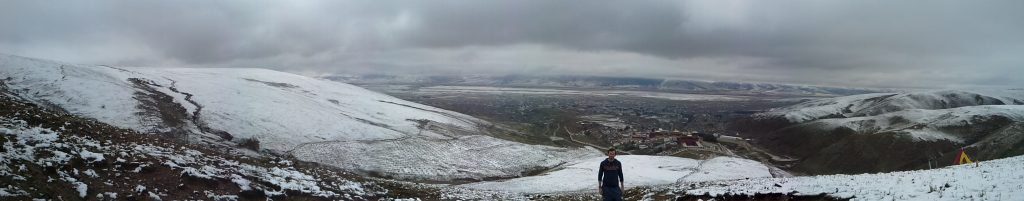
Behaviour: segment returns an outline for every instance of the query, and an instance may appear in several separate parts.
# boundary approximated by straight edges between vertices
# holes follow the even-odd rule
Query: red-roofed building
[[[685,136],[680,136],[676,138],[676,141],[679,146],[686,147],[701,147],[702,145],[700,144],[701,138],[697,136],[691,135],[683,135]]]

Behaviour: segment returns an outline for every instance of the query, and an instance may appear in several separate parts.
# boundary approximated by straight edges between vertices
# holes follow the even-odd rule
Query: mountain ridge
[[[805,85],[749,82],[707,81],[678,79],[594,76],[554,75],[547,76],[533,75],[391,75],[370,74],[366,75],[326,75],[318,77],[326,79],[360,85],[389,84],[421,85],[432,86],[444,85],[469,86],[541,87],[570,88],[611,89],[645,90],[692,93],[717,93],[775,95],[830,96],[835,96],[882,92],[891,90],[881,89],[820,86]]]
[[[741,128],[750,133],[759,143],[776,151],[803,159],[795,168],[813,174],[881,172],[918,169],[930,166],[946,166],[961,148],[970,151],[975,159],[986,160],[1021,155],[1021,143],[1024,138],[1020,125],[1024,124],[1024,92],[1013,90],[966,91],[960,90],[936,90],[913,92],[868,94],[813,100],[752,115],[747,124]]]

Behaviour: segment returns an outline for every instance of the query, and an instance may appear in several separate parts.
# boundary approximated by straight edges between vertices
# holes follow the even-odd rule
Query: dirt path
[[[608,148],[609,147],[595,145],[590,143],[578,141],[576,141],[572,136],[577,133],[574,133],[569,131],[567,127],[562,127],[569,135],[567,136],[569,136],[568,140],[572,142],[581,144],[597,148],[601,150],[607,150]],[[619,150],[616,152],[624,153],[629,155],[633,155],[631,152]]]

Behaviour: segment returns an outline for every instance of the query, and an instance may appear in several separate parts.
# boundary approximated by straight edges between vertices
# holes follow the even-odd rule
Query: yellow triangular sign
[[[972,163],[972,162],[969,157],[968,157],[963,149],[962,148],[958,157],[957,162],[959,164],[967,164]]]

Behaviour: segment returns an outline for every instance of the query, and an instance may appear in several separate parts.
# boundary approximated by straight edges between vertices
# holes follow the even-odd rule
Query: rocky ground
[[[188,199],[211,200],[264,200],[268,198],[295,200],[384,200],[413,197],[428,199],[439,195],[436,187],[368,178],[325,166],[235,148],[200,146],[186,143],[172,136],[143,134],[26,103],[7,96],[0,96],[0,154],[0,195],[12,200],[43,199],[66,200],[179,200]]]

